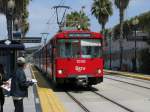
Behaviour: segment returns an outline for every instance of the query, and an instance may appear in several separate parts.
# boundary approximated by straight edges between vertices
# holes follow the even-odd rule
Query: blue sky
[[[101,30],[101,26],[99,25],[97,21],[93,15],[91,15],[91,12],[90,12],[93,0],[32,0],[32,1],[28,7],[30,16],[29,14],[30,29],[27,35],[28,36],[40,36],[40,33],[44,32],[48,32],[51,34],[47,37],[49,38],[55,34],[55,33],[58,29],[58,27],[56,23],[56,16],[54,16],[54,9],[52,9],[52,7],[61,3],[61,4],[70,6],[72,8],[67,12],[74,11],[79,11],[83,5],[85,8],[84,10],[85,12],[89,17],[91,21],[91,30],[94,31],[99,31]],[[130,0],[130,2],[128,8],[125,12],[125,19],[128,19],[135,16],[147,11],[150,11],[150,0]],[[119,23],[119,14],[118,9],[114,6],[113,5],[114,12],[113,17],[112,15],[109,19],[109,21],[106,25],[106,28],[111,27]],[[0,16],[0,37],[6,38],[7,36],[6,25],[6,21],[5,16],[1,15]],[[62,11],[63,10],[58,11],[61,13]],[[46,23],[49,21],[49,24]],[[112,0],[110,1],[115,1],[113,0]]]

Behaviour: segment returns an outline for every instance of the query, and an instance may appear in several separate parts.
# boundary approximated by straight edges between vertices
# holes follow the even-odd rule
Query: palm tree
[[[102,34],[105,35],[104,30],[105,32],[105,26],[108,21],[110,15],[111,16],[113,14],[112,3],[110,0],[92,0],[95,2],[93,2],[91,10],[93,15],[95,16],[99,23],[100,25],[101,23],[102,29]],[[105,43],[103,38],[103,43],[102,43],[104,47],[106,44],[106,42]],[[104,39],[106,40],[106,38]]]
[[[88,29],[90,25],[89,21],[90,21],[88,17],[89,16],[85,16],[87,15],[83,12],[79,12],[75,11],[76,12],[72,12],[69,14],[67,14],[66,19],[66,26],[69,27],[78,27],[76,26],[80,25],[81,29],[85,30],[89,30]]]
[[[29,13],[27,7],[28,6],[30,1],[33,1],[31,0],[15,0],[16,7],[15,8],[15,13],[16,17],[20,17],[18,19],[22,20],[21,21],[20,26],[22,33],[22,34],[24,37],[27,32],[28,32],[29,28],[29,24],[27,20],[27,19],[29,15]],[[14,19],[15,21],[15,18]]]
[[[94,0],[91,11],[92,11],[92,13],[96,18],[96,20],[97,18],[100,25],[101,23],[102,27],[102,32],[103,32],[105,28],[105,24],[108,22],[109,16],[111,16],[113,13],[112,6],[112,2],[109,0]]]
[[[18,19],[21,19],[21,23],[20,24],[24,25],[20,27],[23,29],[25,29],[23,32],[24,35],[28,30],[29,28],[29,23],[27,22],[28,14],[27,6],[28,6],[30,1],[33,1],[31,0],[13,0],[15,3],[15,7],[13,15],[14,15],[13,18],[13,20],[15,20],[17,16]],[[10,0],[0,0],[0,13],[2,13],[6,15],[7,21],[8,22],[7,7],[8,1]]]
[[[89,19],[87,15],[86,17],[86,14],[84,12],[80,11],[80,25],[83,30],[88,30],[90,26],[90,22],[89,24],[90,19]]]
[[[120,70],[122,66],[123,52],[123,47],[122,43],[123,39],[123,27],[124,15],[124,11],[127,7],[129,3],[129,0],[115,0],[114,2],[116,6],[119,10],[120,16]]]
[[[75,27],[79,22],[78,18],[79,20],[79,13],[75,11],[76,12],[72,12],[69,14],[67,14],[66,19],[66,26],[69,27]]]

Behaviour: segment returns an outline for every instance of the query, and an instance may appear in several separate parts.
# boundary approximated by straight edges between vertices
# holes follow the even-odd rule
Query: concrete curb
[[[104,73],[106,73],[106,75],[109,74],[118,75],[122,75],[123,76],[135,78],[140,79],[146,80],[150,81],[150,76],[143,76],[144,74],[133,73],[125,72],[116,71],[108,70],[104,70]]]
[[[35,102],[36,112],[42,112],[42,108],[40,102],[39,96],[38,93],[38,89],[37,91],[38,88],[36,83],[34,86],[33,84],[33,89],[35,97]],[[29,66],[32,77],[32,78],[36,79],[35,78],[33,71],[31,67],[31,64],[29,64]]]

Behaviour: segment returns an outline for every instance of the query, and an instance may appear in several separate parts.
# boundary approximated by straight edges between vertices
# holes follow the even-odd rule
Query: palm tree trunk
[[[102,24],[102,33],[104,37],[102,40],[103,49],[105,46],[105,38],[104,40],[105,36],[105,31],[104,33],[105,28],[105,24]]]
[[[104,36],[105,25],[106,24],[102,24],[102,33]]]
[[[123,60],[123,26],[124,14],[124,10],[122,9],[120,9],[120,69],[121,71]]]

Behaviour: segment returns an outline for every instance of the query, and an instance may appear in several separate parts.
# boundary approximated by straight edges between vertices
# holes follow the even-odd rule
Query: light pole
[[[14,23],[15,28],[13,29],[16,31],[18,31],[18,26],[19,22],[17,18],[15,18]]]
[[[110,71],[112,67],[112,51],[111,47],[113,46],[111,46],[112,40],[112,31],[109,30],[108,32],[109,44],[109,54],[110,58],[109,56],[110,59],[109,66]]]
[[[15,6],[15,2],[13,0],[9,0],[7,4],[7,13],[6,18],[7,16],[7,23],[8,35],[8,39],[11,40],[12,40],[13,36],[12,34],[13,26],[13,15]]]
[[[82,30],[81,26],[82,27],[84,23],[82,21],[82,17],[84,13],[85,6],[82,6],[80,11],[79,14],[80,14],[79,23],[81,25],[78,25],[77,28],[80,26],[80,30],[81,28]]]
[[[136,39],[136,34],[137,26],[139,23],[139,21],[137,17],[135,19],[134,18],[132,22],[134,29],[134,34],[135,48],[135,53],[134,51],[135,55],[134,53],[135,57],[134,63],[135,65],[133,66],[135,66],[134,70],[135,69],[134,71],[137,72],[137,59],[136,50],[137,46]]]

